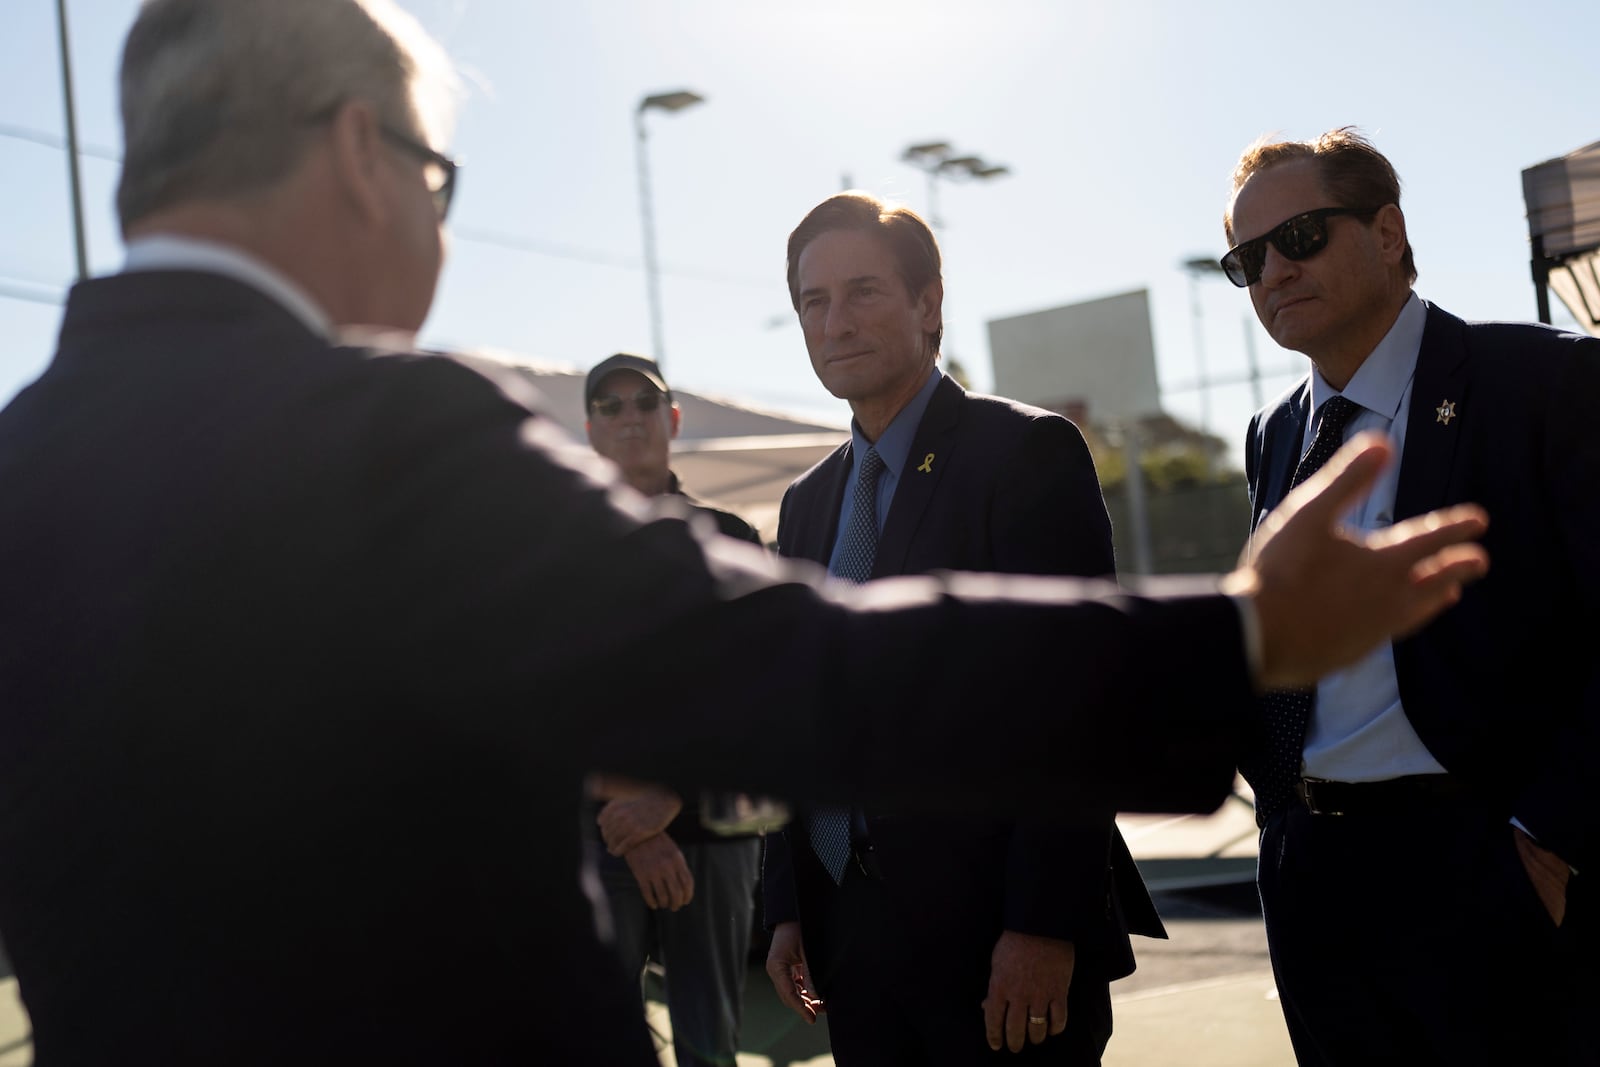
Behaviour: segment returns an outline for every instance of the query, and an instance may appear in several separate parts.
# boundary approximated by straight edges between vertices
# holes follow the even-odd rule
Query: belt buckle
[[[1301,777],[1296,784],[1296,792],[1300,799],[1312,814],[1323,815],[1341,816],[1345,814],[1343,810],[1327,807],[1320,807],[1316,799],[1317,786],[1331,783],[1325,779]]]

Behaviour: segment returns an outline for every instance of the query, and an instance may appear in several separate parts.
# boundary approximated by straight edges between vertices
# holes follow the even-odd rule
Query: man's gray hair
[[[439,145],[447,134],[460,84],[446,55],[413,18],[388,0],[145,0],[124,45],[120,82],[125,148],[116,206],[123,229],[148,214],[189,200],[227,198],[266,189],[286,175],[300,158],[318,119],[328,117],[345,100],[363,100],[399,131]]]

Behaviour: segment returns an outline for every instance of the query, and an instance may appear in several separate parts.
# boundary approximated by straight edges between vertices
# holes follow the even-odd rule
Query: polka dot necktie
[[[877,515],[877,484],[885,464],[874,448],[869,447],[862,457],[840,552],[831,573],[858,584],[871,578],[878,540]],[[840,806],[826,806],[813,810],[808,821],[808,837],[813,850],[837,885],[842,882],[851,855],[851,809]]]
[[[1266,751],[1259,752],[1253,766],[1240,767],[1255,791],[1256,821],[1262,827],[1275,814],[1287,808],[1295,799],[1294,786],[1300,776],[1304,742],[1315,702],[1316,690],[1312,688],[1270,690],[1260,699],[1266,737]],[[1342,444],[1344,428],[1361,407],[1344,397],[1335,395],[1322,405],[1312,442],[1295,469],[1290,485],[1291,490],[1321,467]]]

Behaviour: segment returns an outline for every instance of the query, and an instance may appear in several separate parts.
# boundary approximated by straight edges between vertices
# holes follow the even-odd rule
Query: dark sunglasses
[[[591,412],[606,419],[616,417],[622,412],[625,402],[623,398],[608,394],[596,397],[590,403]],[[665,400],[664,395],[656,391],[641,391],[630,400],[634,407],[642,414],[649,414],[655,412]]]
[[[455,192],[459,163],[386,124],[380,124],[380,131],[391,143],[410,154],[425,164],[424,181],[432,197],[440,222],[446,218]]]
[[[1220,259],[1220,265],[1230,281],[1238,287],[1248,287],[1259,281],[1265,264],[1266,248],[1269,242],[1282,256],[1292,261],[1302,261],[1315,255],[1326,247],[1329,237],[1327,219],[1341,215],[1365,217],[1375,214],[1378,208],[1363,209],[1340,207],[1330,207],[1309,211],[1290,218],[1266,233],[1236,246]]]

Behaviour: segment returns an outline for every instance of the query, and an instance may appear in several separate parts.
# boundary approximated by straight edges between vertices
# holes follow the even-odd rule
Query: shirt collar
[[[225,276],[255,289],[281,305],[314,333],[331,341],[336,337],[331,318],[304,289],[272,267],[236,247],[218,242],[168,234],[156,234],[132,239],[127,244],[123,272],[190,270]]]
[[[944,375],[936,364],[924,385],[911,400],[894,418],[876,443],[867,441],[854,418],[851,423],[852,449],[857,457],[864,455],[868,447],[874,447],[887,469],[897,477],[902,472],[914,440],[915,434],[933,394]]]
[[[1358,369],[1341,394],[1364,408],[1392,420],[1398,416],[1406,389],[1414,374],[1426,321],[1426,309],[1418,296],[1412,292],[1388,332]],[[1312,412],[1318,410],[1323,402],[1340,392],[1329,385],[1317,370],[1313,369],[1311,394]]]

